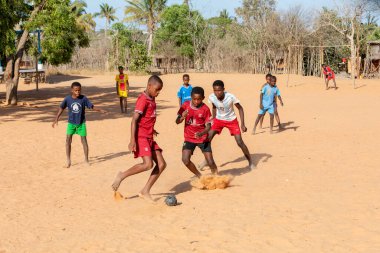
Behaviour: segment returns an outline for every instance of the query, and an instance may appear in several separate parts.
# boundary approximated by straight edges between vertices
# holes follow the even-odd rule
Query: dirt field
[[[127,149],[130,136],[130,117],[136,98],[146,85],[147,76],[131,76],[130,110],[127,116],[120,114],[114,84],[114,76],[63,76],[53,78],[54,84],[42,84],[37,94],[33,85],[20,85],[19,99],[25,105],[14,107],[0,107],[0,253],[27,252],[208,252],[330,252],[380,252],[380,137],[379,130],[380,80],[358,80],[359,89],[353,89],[349,80],[337,79],[339,89],[325,91],[322,78],[290,76],[290,87],[286,87],[287,76],[279,76],[278,83],[285,105],[279,108],[280,117],[286,128],[282,133],[269,134],[269,116],[265,120],[265,127],[254,136],[250,133],[258,111],[259,88],[264,82],[264,75],[222,74],[191,74],[191,83],[205,88],[208,96],[214,79],[224,79],[227,91],[236,95],[245,109],[248,132],[243,135],[257,165],[257,170],[249,171],[242,153],[226,130],[213,140],[214,157],[221,173],[235,176],[231,187],[224,190],[204,191],[190,188],[192,175],[181,162],[181,150],[183,139],[183,127],[175,124],[178,102],[175,94],[181,83],[182,75],[163,75],[164,88],[157,100],[158,108],[157,130],[160,134],[156,141],[163,148],[168,167],[151,191],[157,202],[155,206],[136,196],[146,182],[150,171],[127,179],[120,186],[120,192],[129,199],[118,202],[114,200],[111,185],[117,172],[128,168],[137,162]],[[80,137],[74,136],[72,154],[73,167],[65,170],[65,137],[67,114],[61,120],[58,128],[53,129],[51,125],[60,102],[70,91],[69,86],[75,79],[83,84],[83,92],[95,105],[110,112],[105,115],[87,110],[87,125],[91,167],[84,166]],[[170,208],[163,203],[166,194],[175,194],[182,205]],[[198,149],[192,159],[199,164],[203,159]],[[4,98],[5,86],[0,84],[0,98]]]

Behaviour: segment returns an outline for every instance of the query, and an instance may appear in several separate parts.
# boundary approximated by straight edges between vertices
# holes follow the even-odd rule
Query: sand
[[[175,124],[178,101],[175,94],[181,83],[181,75],[162,75],[165,85],[158,99],[157,142],[163,148],[168,167],[151,191],[157,204],[149,203],[136,196],[148,179],[149,171],[127,179],[120,185],[119,192],[127,199],[115,200],[111,185],[117,172],[128,168],[137,162],[128,150],[130,127],[130,113],[126,116],[119,113],[118,99],[115,92],[113,75],[93,76],[62,76],[53,78],[54,83],[41,85],[38,93],[33,90],[35,86],[20,84],[19,98],[22,105],[15,107],[0,107],[0,253],[27,252],[216,252],[380,252],[380,135],[379,130],[380,80],[358,80],[359,89],[353,89],[349,80],[337,79],[340,89],[325,91],[322,78],[290,76],[290,87],[286,87],[287,76],[279,76],[278,84],[284,99],[284,106],[278,109],[286,130],[269,135],[269,117],[265,118],[264,128],[254,136],[250,134],[258,109],[258,93],[264,79],[264,75],[234,74],[191,74],[191,84],[203,86],[210,95],[212,80],[224,79],[228,90],[239,98],[245,110],[248,132],[243,135],[258,168],[250,172],[242,153],[226,130],[214,139],[213,146],[215,160],[222,175],[231,175],[235,177],[229,188],[212,191],[193,189],[189,182],[194,178],[181,162],[181,150],[183,138],[183,127]],[[79,136],[73,137],[72,167],[65,170],[65,147],[66,113],[55,130],[51,125],[59,104],[69,92],[69,84],[75,80],[84,84],[83,92],[98,107],[108,110],[109,114],[87,113],[88,141],[90,149],[90,167],[85,165]],[[131,106],[146,84],[147,76],[131,76]],[[181,206],[167,207],[163,201],[168,194],[175,194]],[[193,159],[197,164],[204,159],[198,149]],[[0,97],[4,98],[5,86],[0,84]]]

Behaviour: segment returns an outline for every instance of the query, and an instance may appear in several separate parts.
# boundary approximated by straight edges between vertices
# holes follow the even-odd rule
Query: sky
[[[190,0],[192,8],[201,12],[203,16],[207,18],[219,15],[220,11],[226,8],[230,16],[235,16],[235,9],[241,5],[242,1],[240,0]],[[300,5],[304,7],[308,11],[318,10],[324,6],[330,6],[335,1],[327,0],[277,0],[277,8],[279,11],[288,9],[290,7]],[[94,13],[99,11],[99,5],[104,2],[112,6],[117,10],[116,14],[120,22],[124,17],[124,7],[126,6],[126,2],[122,0],[106,0],[102,1],[94,0],[87,0],[88,12]],[[95,20],[97,24],[97,30],[104,28],[105,20],[97,18]],[[184,0],[168,0],[167,5],[177,4],[181,4]]]

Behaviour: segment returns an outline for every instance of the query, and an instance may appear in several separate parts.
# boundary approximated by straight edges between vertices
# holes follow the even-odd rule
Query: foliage
[[[147,71],[152,62],[150,57],[148,55],[147,49],[145,45],[140,43],[137,43],[131,46],[131,59],[129,67],[130,70],[134,72],[143,72]]]

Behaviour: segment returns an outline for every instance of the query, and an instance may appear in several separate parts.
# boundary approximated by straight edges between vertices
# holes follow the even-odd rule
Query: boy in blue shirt
[[[71,84],[71,95],[65,97],[63,101],[61,102],[59,110],[55,119],[52,125],[53,129],[57,124],[58,126],[58,121],[65,108],[68,108],[68,122],[66,134],[67,134],[66,141],[66,149],[67,163],[65,167],[68,168],[71,166],[71,149],[72,137],[75,133],[81,136],[81,141],[83,146],[85,157],[85,162],[89,165],[88,152],[88,145],[86,137],[87,136],[85,114],[85,108],[91,109],[99,112],[106,113],[106,111],[99,109],[95,109],[93,104],[89,101],[87,97],[81,94],[81,85],[78,81]]]
[[[184,74],[183,77],[183,84],[179,90],[177,94],[177,96],[179,100],[179,107],[181,107],[183,103],[187,101],[191,101],[191,98],[192,86],[189,84],[190,78],[188,74]]]
[[[276,96],[280,95],[279,94],[279,90],[275,85],[276,81],[276,77],[272,75],[270,84],[266,84],[262,89],[260,96],[260,110],[258,116],[256,120],[252,134],[256,134],[256,128],[261,119],[267,111],[270,115],[270,132],[272,135],[273,131],[273,125],[275,108],[274,104]]]

